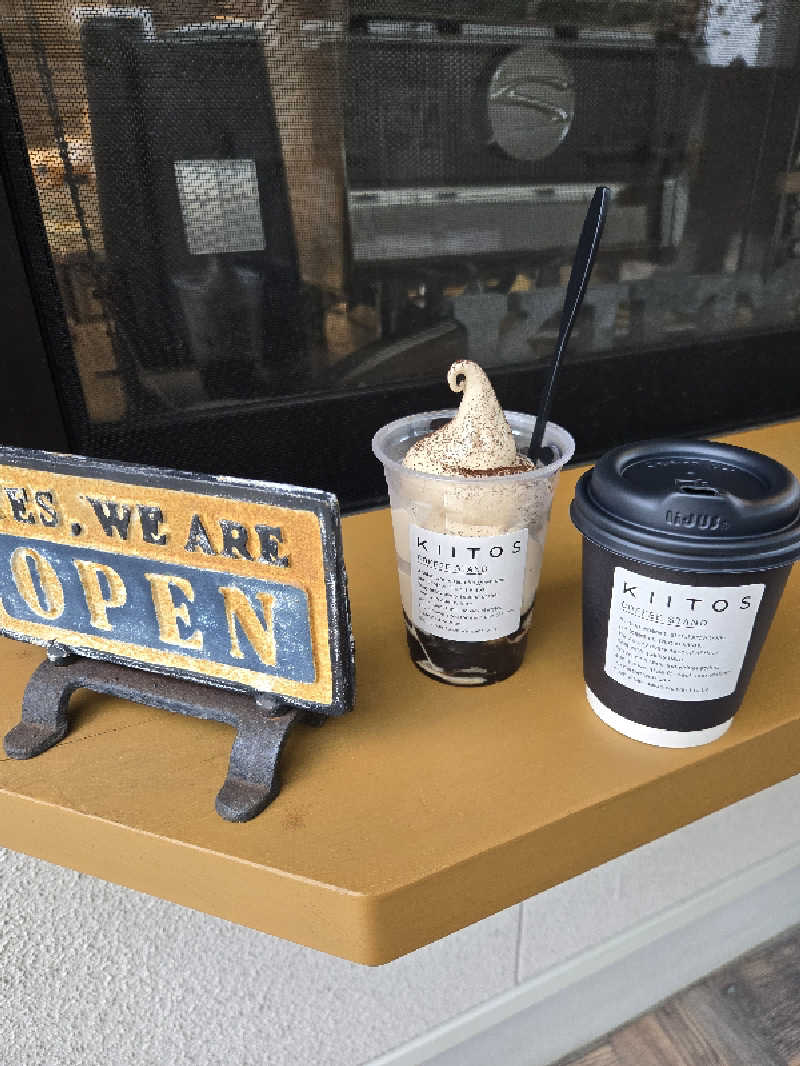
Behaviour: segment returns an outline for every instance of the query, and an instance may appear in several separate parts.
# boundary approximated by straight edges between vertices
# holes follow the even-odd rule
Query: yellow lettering
[[[259,657],[265,665],[275,665],[276,653],[272,616],[273,596],[260,592],[256,596],[262,608],[264,623],[263,625],[246,595],[241,589],[234,587],[220,587],[219,591],[223,598],[230,637],[230,653],[232,657],[239,659],[245,658],[239,643],[236,625],[238,621],[246,637]]]
[[[186,648],[203,649],[203,634],[198,628],[188,637],[182,637],[177,624],[178,620],[182,621],[187,627],[191,625],[188,605],[184,603],[176,604],[173,599],[172,588],[177,588],[189,602],[194,602],[195,594],[193,588],[188,580],[178,576],[163,574],[145,573],[146,579],[150,582],[152,598],[159,627],[159,637],[162,642]]]
[[[90,618],[90,623],[94,628],[107,631],[114,628],[108,619],[108,608],[123,606],[127,600],[127,591],[120,575],[109,566],[93,561],[73,560],[81,582]],[[107,584],[108,597],[104,595],[100,582],[101,573]]]
[[[27,605],[36,615],[49,620],[56,620],[64,611],[64,596],[62,584],[48,560],[31,548],[19,547],[11,554],[11,565],[12,573],[17,589]],[[32,578],[29,561],[34,565],[46,603],[42,603]]]

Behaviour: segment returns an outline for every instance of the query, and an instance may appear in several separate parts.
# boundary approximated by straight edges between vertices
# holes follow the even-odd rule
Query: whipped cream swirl
[[[405,467],[427,473],[468,477],[482,477],[517,473],[534,468],[534,462],[517,452],[513,435],[487,376],[480,366],[470,360],[461,360],[452,364],[447,376],[448,384],[453,391],[463,393],[458,412],[450,422],[419,440],[410,447],[403,460]]]

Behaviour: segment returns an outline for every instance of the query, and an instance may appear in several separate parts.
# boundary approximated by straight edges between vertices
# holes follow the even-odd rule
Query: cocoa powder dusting
[[[476,478],[481,477],[499,476],[515,474],[534,469],[534,463],[527,461],[521,461],[513,465],[499,466],[487,469],[476,469],[464,467],[457,467],[454,472],[459,476]],[[523,460],[524,456],[519,458]]]

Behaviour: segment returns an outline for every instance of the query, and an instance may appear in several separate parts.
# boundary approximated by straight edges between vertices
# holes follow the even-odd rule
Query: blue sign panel
[[[0,536],[0,605],[3,629],[13,631],[15,624],[46,623],[80,634],[121,642],[131,647],[177,651],[182,655],[301,682],[312,682],[315,676],[307,594],[300,588],[208,569],[198,569],[85,548],[76,551],[67,545],[38,543],[16,536]]]

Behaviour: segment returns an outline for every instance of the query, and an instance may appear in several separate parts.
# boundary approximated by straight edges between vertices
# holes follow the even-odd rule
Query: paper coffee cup
[[[800,484],[788,469],[764,455],[737,447],[703,441],[660,440],[614,449],[579,479],[570,514],[583,537],[583,637],[584,673],[589,703],[600,719],[628,737],[659,746],[688,747],[713,741],[726,732],[742,700],[794,560],[800,557]]]

